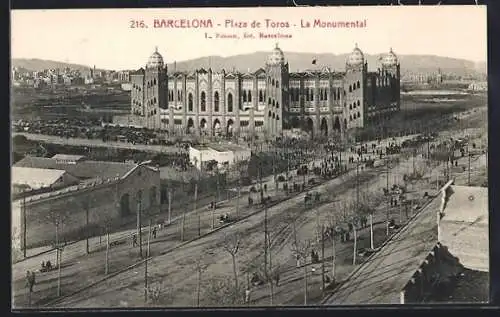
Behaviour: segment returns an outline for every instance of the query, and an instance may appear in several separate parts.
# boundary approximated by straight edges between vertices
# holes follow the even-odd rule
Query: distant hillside
[[[92,66],[81,65],[62,62],[38,59],[26,59],[22,58],[18,59],[14,58],[12,61],[12,67],[17,67],[22,70],[33,71],[41,71],[45,69],[63,69],[67,67],[73,69],[78,70],[83,73],[87,73]],[[102,71],[102,69],[97,69],[98,71]]]
[[[402,73],[409,72],[436,72],[439,68],[444,73],[452,73],[457,75],[476,74],[486,74],[486,63],[476,63],[468,60],[428,55],[401,55],[397,57],[400,59]],[[238,55],[226,57],[215,56],[199,58],[186,61],[176,62],[175,68],[179,71],[192,70],[198,68],[208,68],[209,66],[214,70],[219,70],[223,68],[227,70],[252,71],[264,66],[264,62],[269,54],[268,52],[257,52],[250,54]],[[291,71],[296,71],[322,67],[327,66],[334,70],[341,71],[345,69],[345,61],[348,55],[301,53],[287,52],[285,57],[289,64]],[[369,69],[373,71],[380,65],[378,61],[380,55],[371,55],[365,54]],[[317,59],[317,66],[311,64],[313,59]],[[174,69],[174,65],[172,62],[169,66],[170,71]]]
[[[439,68],[444,73],[452,73],[456,75],[485,74],[487,71],[485,62],[478,63],[462,59],[451,58],[431,55],[399,55],[402,73],[411,72],[436,72]],[[169,70],[186,71],[202,68],[206,68],[210,67],[216,71],[223,69],[230,70],[234,69],[242,72],[253,71],[263,66],[270,52],[256,52],[254,53],[225,57],[217,56],[205,57],[184,61],[180,61],[176,63],[175,68],[173,63],[168,64]],[[318,68],[327,66],[334,70],[341,71],[345,70],[345,61],[348,54],[336,55],[332,54],[297,53],[291,52],[286,52],[285,56],[290,66],[290,70],[294,72],[314,68]],[[69,67],[73,69],[77,69],[85,73],[89,70],[90,66],[36,59],[12,59],[13,66],[32,71],[55,68],[61,68]],[[369,69],[374,71],[379,65],[378,59],[380,55],[373,55],[365,54]],[[311,64],[313,59],[317,59],[317,66]]]

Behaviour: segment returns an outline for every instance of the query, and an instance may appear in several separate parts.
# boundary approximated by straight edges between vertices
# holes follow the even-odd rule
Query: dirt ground
[[[236,257],[238,280],[246,286],[246,273],[253,262],[262,258],[264,239],[264,212],[253,213],[256,209],[247,207],[247,192],[240,199],[240,217],[246,215],[250,217],[169,252],[172,247],[179,246],[182,220],[178,220],[160,232],[150,245],[152,258],[148,265],[148,283],[162,282],[161,297],[155,305],[166,306],[196,306],[196,294],[198,279],[195,268],[197,260],[201,257],[206,269],[202,275],[200,306],[216,305],[208,300],[205,291],[213,278],[233,277],[231,256],[224,249],[224,238],[237,233],[241,238],[241,245]],[[389,178],[389,184],[401,184],[403,175],[413,168],[414,162],[412,158],[391,168],[388,175],[384,166],[359,172],[357,177],[355,170],[313,189],[321,193],[321,203],[305,208],[303,201],[304,194],[300,194],[275,206],[268,208],[267,217],[271,247],[272,262],[281,268],[280,285],[274,288],[273,305],[300,305],[304,303],[304,267],[297,268],[291,248],[294,240],[294,226],[299,241],[315,240],[318,221],[323,222],[332,214],[339,215],[345,203],[356,199],[356,182],[360,192],[381,193]],[[144,301],[144,264],[118,275],[63,300],[56,306],[77,308],[84,307],[137,307],[154,305]],[[63,261],[62,272],[62,294],[70,294],[77,289],[103,277],[105,252],[100,250],[84,257]],[[184,237],[185,241],[211,231],[212,224],[218,225],[218,216],[225,213],[235,214],[236,202],[232,201],[222,205],[214,214],[205,208],[203,212],[195,212],[186,216]],[[353,247],[352,240],[345,243],[335,242],[335,275],[338,282],[346,278],[354,267],[352,263]],[[138,261],[138,248],[131,247],[131,242],[114,247],[110,250],[109,272],[115,272]],[[46,304],[56,297],[56,272],[49,272],[39,277],[32,300],[37,306]],[[431,169],[422,180],[409,185],[410,195],[419,200],[416,204],[423,204],[423,192],[437,191],[433,176],[442,174],[443,165]],[[318,303],[322,297],[320,264],[307,266],[308,282],[308,304]],[[386,238],[387,201],[383,201],[376,209],[374,216],[374,234],[375,246],[380,245]],[[24,271],[14,268],[14,306],[25,306],[27,297],[24,286]],[[268,285],[251,288],[251,305],[270,305],[270,289]],[[403,224],[415,209],[407,215],[399,207],[389,208],[389,217]],[[363,228],[358,231],[358,248],[369,248],[369,229]],[[328,241],[325,246],[325,270],[327,274],[331,273],[332,244]],[[474,169],[481,170],[484,160],[477,158]],[[458,169],[454,174],[458,181],[462,181],[463,170]],[[418,168],[425,165],[424,159],[416,158]],[[271,192],[274,200],[285,195],[282,191],[275,195]],[[467,164],[467,158],[458,160],[460,165]],[[270,192],[275,185],[269,185]],[[198,218],[201,226],[198,231]],[[363,258],[358,258],[358,265]]]

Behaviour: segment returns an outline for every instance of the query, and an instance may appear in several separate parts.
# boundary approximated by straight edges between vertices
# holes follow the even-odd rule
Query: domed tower
[[[162,55],[159,53],[157,47],[148,60],[144,73],[144,112],[148,127],[152,129],[160,129],[160,114],[162,109],[168,109],[168,101],[167,97],[168,89],[168,85],[167,68],[164,62]]]
[[[266,110],[265,115],[266,129],[270,136],[274,137],[281,135],[283,126],[283,116],[285,115],[288,108],[288,96],[289,66],[285,59],[283,51],[279,47],[277,43],[276,46],[268,57],[265,68],[266,74]]]
[[[383,75],[388,81],[391,89],[391,103],[396,103],[399,111],[400,107],[400,65],[398,59],[396,55],[391,48],[389,52],[383,56],[381,60],[382,70]]]
[[[346,71],[362,71],[366,70],[366,65],[363,52],[361,51],[356,43],[354,48],[351,54],[347,57],[346,62]]]
[[[366,104],[365,91],[367,75],[367,64],[365,60],[363,52],[359,48],[355,43],[355,47],[350,55],[346,58],[346,73],[344,79],[344,99],[343,97],[344,109],[343,113],[344,119],[343,129],[347,130],[351,128],[360,128],[364,127],[365,121],[365,108]]]

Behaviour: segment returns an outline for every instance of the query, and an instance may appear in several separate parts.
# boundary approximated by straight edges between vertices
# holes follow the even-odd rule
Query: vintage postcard
[[[12,10],[11,114],[12,118],[12,309],[80,308],[317,306],[487,302],[489,298],[487,50],[486,6],[235,8],[82,10]]]

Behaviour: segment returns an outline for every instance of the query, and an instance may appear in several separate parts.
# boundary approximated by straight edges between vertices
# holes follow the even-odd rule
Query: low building
[[[237,162],[249,160],[251,156],[251,150],[245,147],[233,144],[209,144],[211,145],[193,146],[189,147],[189,157],[190,161],[196,168],[200,169],[205,168],[208,162],[213,161],[217,162],[219,168],[228,167],[236,163]]]
[[[13,194],[15,195],[28,190],[38,190],[46,188],[57,190],[56,189],[78,184],[80,180],[64,170],[35,168],[27,167],[12,167],[12,177],[11,182],[13,186]]]
[[[95,161],[90,161],[83,158],[68,161],[69,156],[59,156],[55,158],[27,157],[14,164],[14,169],[23,168],[32,168],[64,177],[70,175],[78,180],[76,185],[58,187],[57,189],[25,191],[23,197],[13,197],[12,208],[13,243],[14,247],[32,247],[52,244],[55,236],[55,223],[60,222],[58,233],[61,240],[80,239],[90,234],[95,234],[102,231],[104,224],[112,228],[120,226],[124,223],[131,222],[138,210],[142,213],[158,213],[160,206],[160,171],[156,168],[147,165],[147,163],[135,164]],[[37,183],[42,182],[41,178],[37,180],[40,174],[34,174],[32,182]],[[25,224],[26,226],[26,239],[23,238]],[[43,180],[46,184],[51,181]]]
[[[462,265],[468,269],[486,272],[489,272],[489,246],[488,205],[488,188],[482,187],[459,186],[451,185],[442,193],[442,205],[439,212],[438,223],[438,239],[441,244],[447,247],[450,253],[457,257]]]

